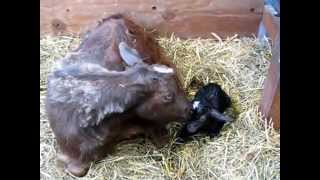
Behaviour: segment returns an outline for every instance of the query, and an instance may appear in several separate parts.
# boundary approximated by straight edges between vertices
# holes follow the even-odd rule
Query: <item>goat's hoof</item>
[[[73,175],[77,177],[82,177],[86,175],[89,169],[89,164],[73,163],[69,163],[67,166],[66,170]]]
[[[67,164],[69,163],[71,159],[66,155],[62,153],[58,153],[57,156],[57,160],[60,162]]]

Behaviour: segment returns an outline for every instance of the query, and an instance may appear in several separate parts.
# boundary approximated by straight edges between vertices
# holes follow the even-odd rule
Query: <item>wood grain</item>
[[[280,17],[273,16],[268,10],[267,8],[266,8],[263,14],[262,21],[267,30],[272,41],[274,41],[275,40],[278,33],[279,33],[280,27]]]
[[[149,29],[155,29],[160,33],[166,35],[173,33],[183,38],[192,37],[212,37],[210,32],[214,32],[223,37],[235,35],[235,33],[241,36],[246,36],[257,33],[259,23],[262,17],[263,7],[263,0],[243,0],[239,1],[229,0],[137,0],[40,0],[40,20],[41,34],[46,34],[71,33],[80,34],[95,26],[98,21],[107,16],[116,13],[126,13],[130,15],[135,19],[137,23]],[[63,27],[58,27],[57,22],[61,23]]]
[[[268,118],[268,119],[272,118],[273,124],[275,129],[279,129],[280,127],[280,37],[279,30],[276,37],[276,39],[274,39],[274,44],[272,54],[272,58],[270,66],[268,71],[268,75],[265,83],[261,102],[260,107],[260,109],[264,116]]]

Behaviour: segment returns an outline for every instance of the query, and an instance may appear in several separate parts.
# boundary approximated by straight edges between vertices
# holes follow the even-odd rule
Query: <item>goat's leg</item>
[[[170,139],[169,133],[167,129],[164,127],[153,127],[148,130],[148,135],[151,139],[151,140],[154,144],[156,147],[160,148],[169,143]]]

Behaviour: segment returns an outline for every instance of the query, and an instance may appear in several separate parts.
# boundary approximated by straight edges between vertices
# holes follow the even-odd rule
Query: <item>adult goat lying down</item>
[[[117,27],[117,21],[124,21],[121,16],[115,16],[115,19],[111,18],[107,19],[88,35],[77,49],[58,62],[56,67],[48,77],[48,84],[46,108],[49,121],[56,138],[59,149],[58,159],[64,163],[67,170],[75,176],[83,176],[87,173],[90,163],[101,159],[111,152],[114,146],[122,140],[143,134],[151,138],[156,145],[161,145],[168,141],[167,131],[165,127],[169,122],[189,119],[191,104],[187,100],[178,80],[173,66],[152,58],[163,57],[151,50],[143,50],[143,45],[132,46],[128,41],[133,39],[126,38],[125,31],[114,31]],[[137,39],[135,43],[142,42]]]

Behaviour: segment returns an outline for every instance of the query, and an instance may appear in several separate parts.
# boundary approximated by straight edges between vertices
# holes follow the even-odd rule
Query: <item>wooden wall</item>
[[[272,58],[271,63],[269,67],[268,74],[267,78],[264,84],[264,88],[260,106],[260,110],[266,118],[272,118],[273,124],[275,129],[280,129],[280,17],[273,16],[267,8],[265,8],[262,21],[265,26],[270,37],[272,41]]]
[[[87,29],[96,25],[97,21],[111,14],[121,12],[125,12],[129,14],[140,24],[148,28],[157,30],[164,35],[168,35],[173,32],[178,36],[183,38],[202,37],[211,37],[211,31],[223,37],[237,34],[241,36],[246,36],[256,34],[262,16],[263,8],[263,0],[40,0],[40,21],[41,35],[46,34],[71,33],[84,33]]]

